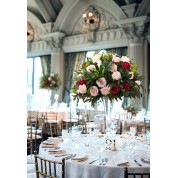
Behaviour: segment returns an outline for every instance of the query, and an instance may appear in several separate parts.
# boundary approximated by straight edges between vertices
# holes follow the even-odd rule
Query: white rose
[[[122,56],[121,59],[122,62],[126,62],[130,63],[130,58],[129,58],[126,56]]]
[[[140,80],[137,80],[134,82],[138,84],[136,85],[141,85],[141,81]]]
[[[92,59],[93,63],[97,63],[97,62],[100,58],[100,54],[97,54],[93,56]]]
[[[51,77],[48,77],[48,80],[51,81]]]
[[[50,77],[54,77],[54,74],[50,74]]]

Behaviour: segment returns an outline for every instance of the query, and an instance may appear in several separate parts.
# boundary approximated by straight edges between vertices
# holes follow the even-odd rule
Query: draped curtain
[[[65,84],[64,97],[63,101],[66,103],[70,103],[70,97],[71,89],[73,85],[73,75],[74,71],[79,69],[82,65],[82,64],[85,60],[86,56],[86,52],[77,52],[75,53],[69,53],[65,54],[65,75],[64,82]]]
[[[41,60],[41,63],[43,75],[45,74],[49,74],[51,71],[51,55],[46,55],[44,56],[40,56]]]

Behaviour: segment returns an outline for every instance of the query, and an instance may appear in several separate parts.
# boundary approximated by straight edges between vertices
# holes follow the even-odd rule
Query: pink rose
[[[100,90],[103,95],[108,95],[110,92],[110,88],[111,87],[107,86],[105,87],[104,87],[101,89]]]
[[[99,68],[100,66],[102,63],[102,62],[103,61],[99,60],[98,59],[97,64]]]
[[[89,72],[91,72],[94,68],[95,70],[95,65],[90,65],[85,69]]]
[[[121,59],[120,58],[115,56],[116,55],[111,56],[113,57],[112,60],[113,62],[117,63],[121,61]]]
[[[118,80],[122,77],[121,76],[120,72],[116,71],[117,72],[113,72],[112,77],[114,80]]]
[[[103,87],[106,86],[107,83],[105,78],[103,77],[101,78],[99,78],[96,82],[99,87]]]
[[[111,67],[111,70],[109,71],[113,72],[117,71],[117,65],[113,64]]]
[[[97,96],[98,94],[98,88],[96,86],[92,86],[90,89],[90,92],[91,96]]]
[[[79,85],[77,92],[83,94],[87,92],[87,89],[85,84],[81,85]]]

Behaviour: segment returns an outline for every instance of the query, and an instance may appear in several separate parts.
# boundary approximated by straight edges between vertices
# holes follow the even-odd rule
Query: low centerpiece
[[[44,90],[48,92],[48,93],[47,96],[48,94],[47,102],[49,106],[50,104],[51,93],[54,89],[57,92],[61,84],[61,82],[59,74],[55,73],[57,74],[50,73],[52,74],[44,74],[44,75],[40,77],[40,84],[39,88],[42,89],[46,89]]]
[[[55,90],[59,89],[59,87],[61,84],[60,78],[59,74],[55,74],[51,73],[52,74],[46,74],[42,76],[41,75],[40,82],[40,88],[43,89],[47,89],[51,90],[55,89]]]

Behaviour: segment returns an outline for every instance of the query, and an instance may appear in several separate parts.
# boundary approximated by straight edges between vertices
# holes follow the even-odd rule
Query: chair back
[[[142,173],[144,172],[136,172],[138,173],[134,172],[135,173],[131,172],[128,172],[128,168],[126,166],[125,168],[125,178],[150,178],[150,172],[144,173],[146,172]]]
[[[37,156],[37,151],[34,151],[35,161],[36,177],[39,178],[42,176],[42,177],[51,178],[55,178],[60,177],[64,178],[65,176],[65,160],[63,157],[62,162],[60,162],[54,161],[43,158],[38,155]],[[61,170],[60,168],[61,166]]]

